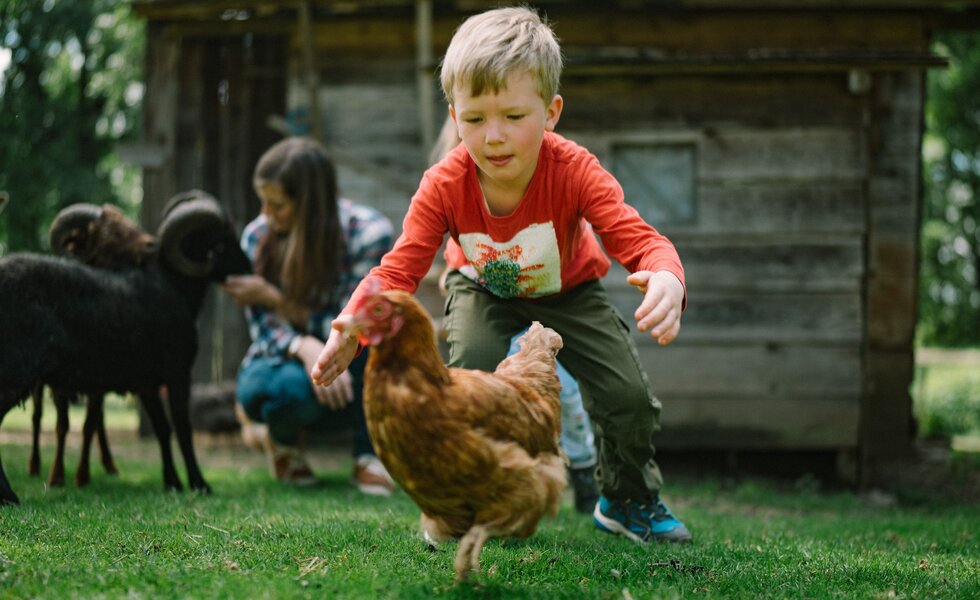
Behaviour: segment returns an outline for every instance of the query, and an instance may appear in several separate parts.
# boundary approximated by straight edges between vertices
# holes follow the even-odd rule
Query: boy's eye
[[[522,114],[511,114],[506,117],[510,120],[518,120],[522,119],[526,115]]]
[[[464,119],[464,122],[471,124],[475,124],[480,122],[483,120],[479,117],[471,117]]]

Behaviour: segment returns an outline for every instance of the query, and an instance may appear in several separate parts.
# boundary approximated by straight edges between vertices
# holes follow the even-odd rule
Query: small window
[[[613,143],[612,148],[612,172],[624,189],[626,202],[635,207],[643,219],[655,227],[693,223],[696,218],[696,149],[694,144],[631,143]]]

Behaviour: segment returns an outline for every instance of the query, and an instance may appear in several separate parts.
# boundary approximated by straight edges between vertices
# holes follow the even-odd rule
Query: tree
[[[121,197],[134,179],[134,171],[121,165],[113,150],[116,142],[132,138],[138,131],[138,112],[142,94],[141,74],[144,37],[142,23],[131,15],[129,5],[111,0],[75,0],[70,2],[51,0],[0,0],[0,49],[10,60],[0,79],[0,186],[10,196],[10,203],[0,219],[0,253],[21,250],[38,251],[46,248],[47,230],[54,213],[75,202],[108,203],[123,206],[131,215],[139,198]]]
[[[980,67],[980,36],[972,31],[941,34],[936,45],[939,52],[949,57],[949,68],[930,74],[926,119],[927,128],[924,145],[925,203],[923,216],[919,330],[922,343],[952,346],[980,344],[980,207]]]

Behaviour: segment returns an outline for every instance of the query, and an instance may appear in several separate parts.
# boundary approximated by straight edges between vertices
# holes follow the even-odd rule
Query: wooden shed
[[[568,59],[561,90],[566,104],[558,131],[588,146],[623,183],[629,202],[675,242],[687,270],[689,303],[679,340],[663,349],[637,334],[637,343],[665,412],[658,448],[828,452],[839,458],[842,474],[870,484],[879,466],[908,454],[913,439],[912,384],[921,195],[920,159],[926,72],[945,63],[930,52],[931,35],[940,28],[975,22],[980,1],[898,0],[622,0],[602,2],[543,0],[535,4],[553,24]],[[436,77],[437,64],[455,28],[467,16],[499,4],[477,0],[212,0],[135,0],[136,11],[147,20],[144,143],[126,150],[144,165],[144,222],[152,227],[163,203],[175,191],[197,186],[218,195],[241,225],[259,211],[249,177],[258,155],[286,132],[307,133],[323,139],[338,161],[344,195],[375,206],[400,224],[446,110]],[[238,308],[216,293],[202,319],[202,352],[195,375],[198,382],[232,379],[248,340]],[[605,282],[623,315],[630,316],[639,299],[617,266]],[[442,311],[432,280],[418,291],[432,313]]]

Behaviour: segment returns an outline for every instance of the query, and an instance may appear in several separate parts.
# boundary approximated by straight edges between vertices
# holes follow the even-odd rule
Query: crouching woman
[[[391,247],[393,231],[390,221],[375,210],[338,197],[336,170],[323,145],[307,138],[292,137],[281,141],[265,151],[254,169],[253,182],[261,203],[261,213],[244,228],[241,243],[253,266],[255,275],[229,278],[222,289],[244,307],[252,342],[242,363],[237,380],[237,398],[248,419],[266,424],[271,443],[264,443],[275,478],[284,483],[310,485],[317,482],[303,450],[305,437],[314,432],[353,428],[354,482],[363,493],[389,495],[395,486],[375,454],[365,424],[362,407],[364,355],[353,362],[343,376],[326,388],[312,385],[309,373],[330,331],[330,325],[363,277]]]

